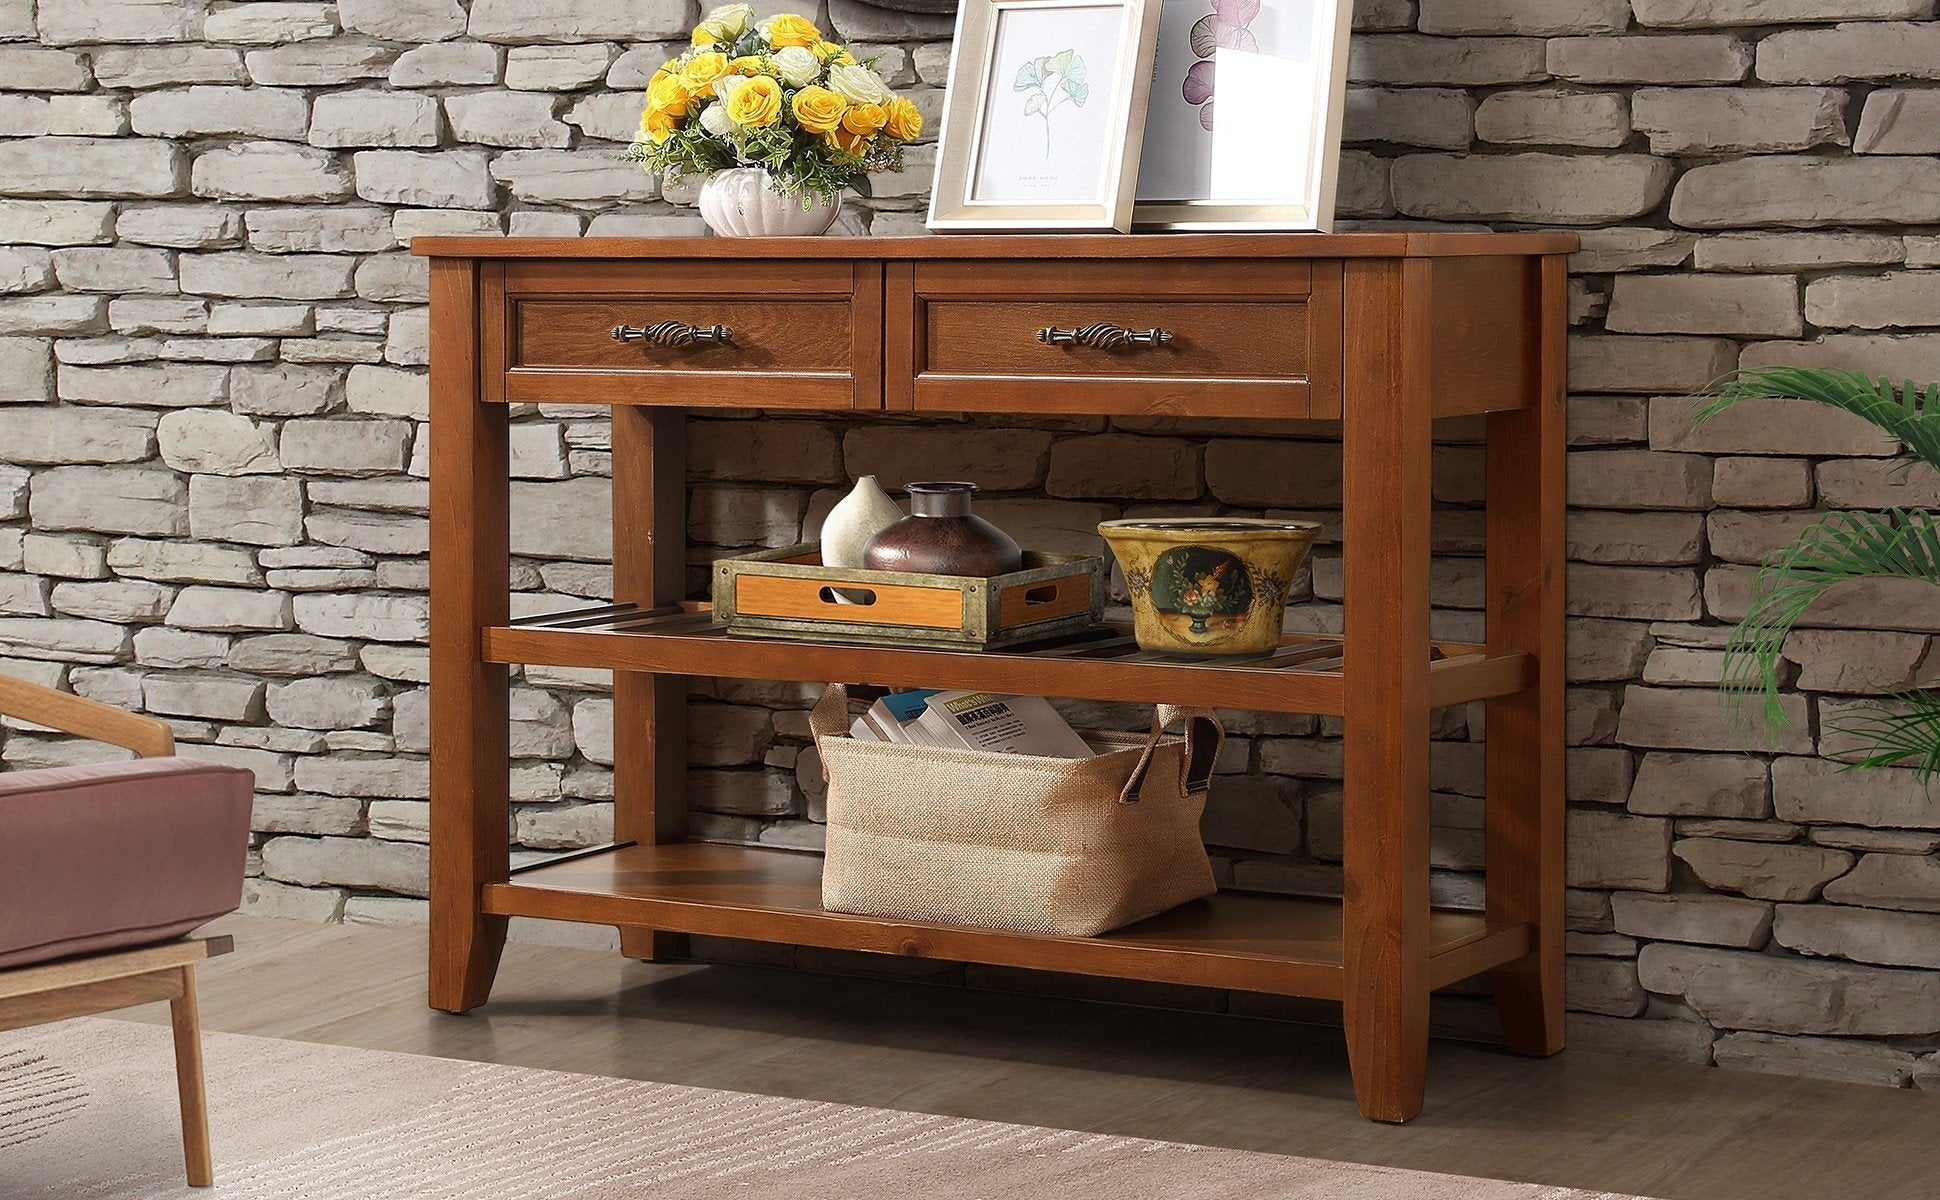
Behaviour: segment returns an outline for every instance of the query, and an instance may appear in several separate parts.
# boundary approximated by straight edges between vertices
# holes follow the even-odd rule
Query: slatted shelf
[[[1343,990],[1342,907],[1338,899],[1227,891],[1101,936],[1074,938],[832,913],[821,908],[820,855],[778,848],[686,842],[661,845],[625,845],[526,868],[485,889],[485,909],[494,914],[566,919],[812,946],[1341,999]],[[1526,955],[1534,942],[1527,922],[1491,922],[1480,913],[1436,908],[1429,917],[1431,986],[1442,986]]]
[[[1349,675],[1339,637],[1291,632],[1271,654],[1246,659],[1186,659],[1140,650],[1124,626],[1106,625],[1087,633],[992,653],[731,635],[717,624],[704,604],[655,609],[618,604],[521,618],[482,632],[482,656],[493,662],[755,679],[836,680],[892,687],[945,687],[1119,701],[1341,715]],[[1429,674],[1429,703],[1442,706],[1512,694],[1526,687],[1533,673],[1526,653],[1491,655],[1478,645],[1436,642]]]

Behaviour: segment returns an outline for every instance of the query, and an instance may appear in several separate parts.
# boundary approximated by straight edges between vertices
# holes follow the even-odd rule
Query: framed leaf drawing
[[[1338,175],[1352,0],[1154,0],[1162,8],[1154,78],[1146,116],[1134,224],[1149,229],[1330,230]]]
[[[965,0],[959,9],[928,224],[937,230],[1129,230],[1138,167],[1141,127],[1158,27],[1159,0]]]

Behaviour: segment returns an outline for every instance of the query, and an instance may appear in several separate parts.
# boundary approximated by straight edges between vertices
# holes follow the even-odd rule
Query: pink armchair
[[[133,750],[137,761],[0,773],[0,1031],[165,999],[171,1003],[187,1177],[192,1187],[212,1184],[193,964],[232,948],[228,937],[190,939],[185,934],[240,905],[254,778],[247,770],[174,756],[173,735],[167,723],[0,675],[0,713]]]

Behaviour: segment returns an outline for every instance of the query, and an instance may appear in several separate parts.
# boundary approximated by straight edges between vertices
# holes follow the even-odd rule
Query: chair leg
[[[181,996],[171,1001],[171,1019],[181,1115],[187,1183],[192,1187],[213,1186],[213,1169],[207,1118],[200,1026],[193,965],[180,967],[183,988]]]

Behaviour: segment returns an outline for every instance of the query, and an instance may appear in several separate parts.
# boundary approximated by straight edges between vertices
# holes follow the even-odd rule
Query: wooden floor
[[[230,916],[205,931],[235,934],[239,952],[205,965],[200,976],[205,1027],[224,1031],[1526,1181],[1685,1200],[1818,1200],[1843,1194],[1877,1200],[1928,1200],[1940,1194],[1932,1168],[1940,1095],[1691,1068],[1575,1052],[1539,1062],[1455,1042],[1432,1047],[1427,1114],[1403,1127],[1376,1126],[1356,1116],[1340,1031],[1273,1021],[742,966],[632,963],[605,952],[511,943],[491,1004],[465,1017],[434,1013],[423,1004],[423,930],[309,925]],[[167,1021],[162,1007],[129,1011],[134,1020]]]

